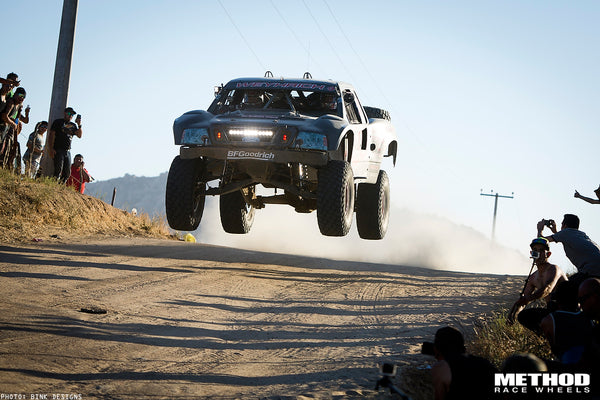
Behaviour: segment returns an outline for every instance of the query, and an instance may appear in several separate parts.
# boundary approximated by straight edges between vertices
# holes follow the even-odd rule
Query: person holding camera
[[[530,253],[537,270],[528,277],[526,284],[519,298],[514,304],[509,313],[508,318],[509,323],[513,324],[516,318],[525,327],[541,335],[540,324],[541,320],[551,312],[550,306],[551,294],[559,283],[568,280],[566,275],[561,268],[554,264],[548,262],[548,259],[551,254],[548,242],[545,238],[538,237],[532,240],[530,245],[531,251]],[[539,298],[546,302],[546,307],[540,307],[525,309],[526,306]]]
[[[570,214],[565,214],[561,226],[561,230],[557,232],[555,220],[542,220],[537,223],[538,236],[545,238],[550,242],[558,242],[562,243],[566,255],[573,265],[577,268],[578,272],[569,278],[579,284],[589,277],[600,277],[600,247],[587,236],[583,231],[579,230],[580,220],[576,215]],[[547,236],[542,236],[542,231],[547,226],[554,234]]]
[[[56,119],[52,124],[49,131],[48,144],[48,151],[49,155],[54,161],[54,176],[62,183],[66,182],[69,176],[71,164],[71,154],[70,156],[71,143],[73,136],[82,137],[82,132],[81,115],[77,115],[75,122],[70,121],[76,113],[73,108],[67,107],[64,111],[64,118]]]
[[[70,175],[66,182],[66,186],[70,186],[83,195],[85,188],[85,183],[92,181],[93,179],[88,172],[84,167],[83,155],[77,154],[74,159],[73,163],[70,170]]]

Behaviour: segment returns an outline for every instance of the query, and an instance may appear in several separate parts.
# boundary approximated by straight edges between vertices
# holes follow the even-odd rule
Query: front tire
[[[317,216],[319,228],[321,233],[326,236],[344,236],[349,232],[352,222],[354,207],[354,182],[353,173],[350,165],[347,161],[333,160],[324,167],[318,170],[317,207]]]
[[[357,227],[359,235],[362,239],[377,240],[383,239],[387,231],[389,220],[390,192],[389,189],[389,178],[384,170],[380,170],[376,184],[359,184],[357,194],[357,208],[356,213]]]
[[[196,230],[202,218],[205,202],[205,196],[206,184],[203,179],[204,171],[204,165],[201,159],[181,159],[178,155],[173,161],[170,168],[167,181],[165,201],[167,220],[172,229],[184,231],[191,231]]]
[[[253,189],[244,189],[234,192],[221,195],[219,200],[221,224],[225,232],[233,234],[245,234],[249,232],[253,224],[255,213],[255,209],[252,205],[247,204],[242,193],[242,190],[254,190]]]

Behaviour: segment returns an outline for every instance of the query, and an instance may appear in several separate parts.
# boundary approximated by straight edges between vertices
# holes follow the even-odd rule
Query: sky
[[[597,156],[600,145],[600,81],[598,74],[600,63],[600,3],[596,1],[412,1],[256,0],[252,2],[233,0],[103,0],[79,2],[68,105],[83,115],[83,138],[73,140],[73,152],[85,155],[87,169],[99,181],[125,175],[154,176],[167,171],[178,150],[172,135],[172,121],[187,110],[206,109],[213,98],[213,87],[237,77],[262,76],[269,69],[275,76],[300,77],[308,70],[315,79],[331,79],[353,83],[363,104],[389,110],[399,141],[397,166],[383,165],[390,176],[393,207],[421,215],[439,217],[491,237],[494,199],[480,194],[497,193],[515,198],[499,200],[495,237],[498,244],[523,253],[526,258],[537,221],[545,217],[560,221],[564,213],[575,213],[582,219],[581,228],[596,242],[600,241],[600,205],[591,205],[573,197],[575,190],[591,198],[600,181]],[[62,2],[57,0],[7,1],[2,7],[6,17],[4,27],[12,36],[13,50],[0,57],[0,75],[18,72],[32,109],[30,122],[19,139],[23,147],[36,122],[48,117]],[[562,266],[568,265],[560,245],[553,245],[553,260]],[[431,226],[431,235],[449,235]],[[495,257],[494,251],[485,250],[490,260]]]

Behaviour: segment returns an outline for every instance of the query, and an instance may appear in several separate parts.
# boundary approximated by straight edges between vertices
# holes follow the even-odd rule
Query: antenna
[[[265,78],[273,78],[273,73],[271,71],[267,70],[264,75]]]
[[[492,189],[490,194],[485,194],[481,188],[481,192],[480,195],[482,196],[486,196],[495,197],[494,207],[493,222],[492,231],[492,235],[491,237],[493,242],[495,239],[495,231],[497,212],[498,198],[508,198],[513,199],[514,197],[514,192],[512,192],[511,196],[500,195],[496,192],[494,195]]]

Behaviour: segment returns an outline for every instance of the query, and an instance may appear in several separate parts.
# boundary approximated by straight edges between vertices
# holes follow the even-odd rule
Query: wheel
[[[354,208],[354,186],[352,169],[349,163],[345,161],[333,160],[318,171],[317,204],[317,216],[319,228],[321,233],[326,236],[345,236],[349,231],[351,226]]]
[[[219,200],[221,224],[225,232],[233,234],[244,234],[249,232],[253,224],[255,213],[255,208],[248,204],[246,202],[242,193],[242,190],[253,190],[253,186],[252,189],[245,189],[227,194],[221,195]]]
[[[390,121],[391,121],[391,117],[388,111],[381,109],[373,107],[369,107],[365,106],[363,108],[369,119],[373,118],[380,119],[384,119]]]
[[[205,202],[205,196],[206,184],[203,180],[204,170],[204,165],[202,160],[198,159],[181,159],[178,155],[173,161],[170,168],[167,181],[165,201],[167,220],[171,229],[186,231],[192,231],[197,228],[202,218]]]
[[[389,220],[389,208],[390,204],[389,181],[387,174],[384,170],[380,170],[376,184],[368,184],[364,183],[358,185],[356,217],[359,236],[363,239],[378,240],[383,239],[387,231]]]

